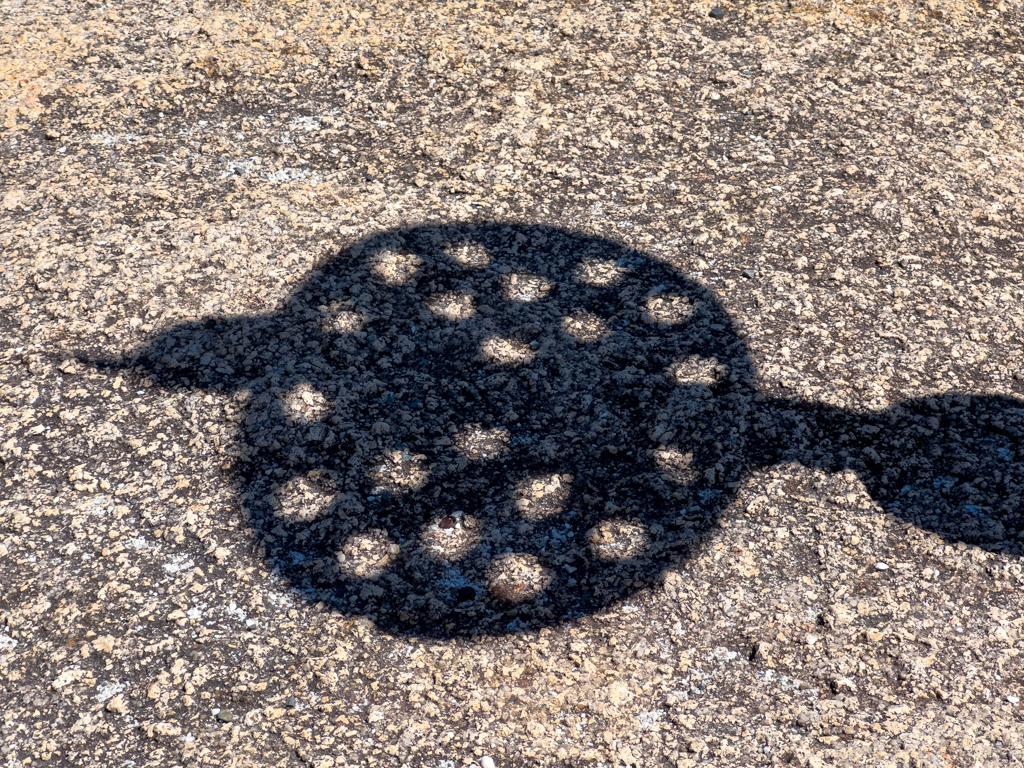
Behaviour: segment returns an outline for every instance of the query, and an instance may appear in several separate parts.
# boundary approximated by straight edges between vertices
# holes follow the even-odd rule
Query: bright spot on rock
[[[389,569],[400,553],[400,548],[383,529],[372,529],[362,533],[354,534],[346,539],[340,550],[335,553],[337,567],[340,572],[353,578],[376,579]]]
[[[592,554],[595,559],[603,561],[622,561],[634,559],[643,556],[650,547],[650,536],[646,527],[642,524],[619,519],[611,519],[603,522],[588,531],[587,536]]]
[[[431,467],[425,455],[405,453],[397,450],[377,456],[368,474],[368,478],[375,486],[375,494],[378,495],[385,490],[394,493],[402,493],[421,489],[430,477]]]
[[[527,344],[497,336],[493,336],[486,339],[481,343],[480,354],[485,361],[508,367],[517,367],[531,362],[535,356],[534,350]]]
[[[553,286],[551,281],[543,277],[525,272],[518,272],[507,275],[503,281],[503,289],[505,297],[510,300],[520,302],[535,302],[543,299],[548,296]]]
[[[667,326],[680,324],[686,322],[692,317],[695,308],[687,296],[668,296],[657,293],[647,297],[645,311],[641,316],[642,321],[651,325]]]
[[[609,260],[585,259],[580,262],[575,271],[575,277],[579,282],[597,287],[605,287],[615,285],[630,271],[626,268],[620,266],[614,261]]]
[[[468,294],[459,292],[448,292],[431,295],[425,302],[427,309],[436,316],[452,322],[462,321],[472,316],[476,311],[474,298]]]
[[[422,261],[417,255],[387,249],[375,253],[371,258],[371,273],[380,281],[390,286],[398,286],[405,285],[411,282],[417,273]]]
[[[436,517],[421,530],[420,541],[429,558],[438,562],[447,563],[462,560],[473,551],[481,539],[482,524],[480,520],[470,515],[466,515],[459,511],[455,511],[449,514],[443,514]]]
[[[280,397],[281,410],[292,420],[302,423],[309,423],[322,421],[331,411],[331,405],[324,395],[306,383],[300,383]]]
[[[467,425],[454,436],[453,445],[455,449],[471,460],[492,459],[502,456],[509,451],[509,435],[506,429],[485,429],[478,425]]]
[[[528,520],[542,520],[556,516],[562,512],[569,495],[572,481],[570,475],[549,474],[532,476],[521,481],[516,485],[513,493],[516,510],[519,516]]]
[[[534,599],[551,585],[553,577],[550,571],[533,555],[521,553],[506,553],[495,558],[487,572],[487,580],[490,593],[497,600],[508,603],[521,603]]]
[[[443,250],[446,256],[461,267],[468,269],[482,269],[488,267],[492,261],[490,253],[479,243],[467,241],[461,241],[447,244]]]
[[[315,472],[309,475],[294,477],[271,491],[270,500],[277,517],[294,522],[305,522],[313,520],[326,513],[330,508],[335,495],[333,491],[327,487],[316,477]]]
[[[595,342],[611,334],[612,328],[608,322],[598,316],[588,312],[580,312],[564,318],[561,325],[565,332],[578,341],[585,343]]]

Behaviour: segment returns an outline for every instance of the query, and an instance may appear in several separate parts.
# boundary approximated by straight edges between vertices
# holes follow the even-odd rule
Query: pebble
[[[710,11],[709,16],[717,20],[721,20],[725,18],[725,13],[724,9],[718,6],[714,6]]]
[[[495,768],[495,763],[493,759],[489,756],[485,756],[481,758],[480,764],[481,768]]]
[[[229,723],[234,721],[235,717],[233,710],[227,709],[222,709],[216,713],[216,719],[221,722]]]
[[[876,570],[883,571],[888,570],[889,566],[883,562],[877,562],[875,565]]]

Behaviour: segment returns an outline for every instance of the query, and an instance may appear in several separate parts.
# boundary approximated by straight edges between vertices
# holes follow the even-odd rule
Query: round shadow
[[[176,327],[147,346],[140,360],[163,385],[246,391],[240,494],[260,547],[292,586],[346,614],[366,615],[387,631],[438,636],[506,632],[552,624],[599,610],[658,580],[665,567],[688,554],[712,527],[744,468],[742,423],[754,397],[750,363],[730,321],[709,291],[648,256],[618,243],[544,226],[470,225],[414,228],[380,234],[355,245],[311,274],[278,312]]]
[[[782,462],[855,472],[878,504],[896,516],[953,541],[1016,555],[1024,551],[1021,509],[1024,492],[1024,402],[1010,398],[958,395],[903,402],[881,412],[846,410],[812,402],[765,397],[757,392],[750,359],[727,314],[708,290],[645,254],[615,242],[540,225],[454,225],[391,230],[358,243],[310,274],[281,307],[266,314],[179,324],[114,366],[144,369],[161,387],[229,392],[245,403],[240,428],[239,493],[260,550],[295,589],[343,614],[367,616],[387,631],[436,637],[502,633],[551,625],[596,612],[658,581],[666,568],[688,557],[714,526],[746,470]]]

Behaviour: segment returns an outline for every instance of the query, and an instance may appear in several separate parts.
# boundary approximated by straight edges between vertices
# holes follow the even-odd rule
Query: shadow
[[[788,460],[830,471],[853,470],[874,500],[887,511],[906,522],[935,533],[950,543],[964,542],[990,551],[1024,555],[1024,401],[1008,397],[953,394],[904,401],[879,412],[849,412],[817,404],[776,401],[766,402],[761,437],[761,464]]]
[[[751,361],[730,319],[709,291],[665,265],[620,244],[545,226],[455,225],[385,232],[358,243],[312,273],[276,312],[178,325],[123,359],[91,362],[137,370],[169,390],[217,390],[244,397],[239,492],[258,546],[293,587],[345,614],[365,615],[387,631],[421,635],[496,634],[558,623],[597,611],[659,580],[665,568],[687,558],[710,532],[748,470],[785,461],[857,473],[877,501],[898,517],[952,540],[1019,555],[1024,402],[1005,398],[960,396],[903,403],[880,413],[847,412],[811,403],[769,399],[758,393]]]

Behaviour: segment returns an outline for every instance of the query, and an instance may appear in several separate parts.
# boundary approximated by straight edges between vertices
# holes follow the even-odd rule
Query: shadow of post
[[[785,460],[858,474],[876,500],[895,515],[954,540],[1019,555],[1024,403],[1008,398],[956,396],[903,403],[880,413],[848,412],[810,403],[765,398],[757,392],[752,363],[728,316],[709,291],[651,257],[620,244],[546,226],[454,225],[384,232],[357,244],[312,273],[279,310],[264,314],[177,325],[123,358],[92,362],[140,371],[168,389],[246,393],[238,490],[259,548],[295,588],[345,614],[366,615],[389,631],[429,635],[494,634],[561,622],[597,611],[659,580],[665,568],[688,557],[713,528],[747,471]]]

